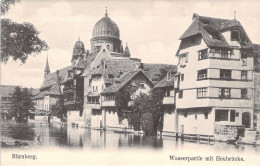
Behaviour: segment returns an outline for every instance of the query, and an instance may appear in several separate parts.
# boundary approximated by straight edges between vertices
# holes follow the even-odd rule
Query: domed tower
[[[71,61],[72,65],[77,64],[80,59],[84,57],[85,50],[84,43],[79,39],[77,42],[76,40],[75,46],[74,44],[72,59]]]
[[[98,21],[95,25],[92,33],[91,46],[92,51],[96,50],[97,49],[102,45],[100,44],[105,44],[108,50],[111,51],[116,52],[120,52],[121,43],[120,36],[120,32],[118,27],[116,23],[108,17],[107,9],[104,17]]]

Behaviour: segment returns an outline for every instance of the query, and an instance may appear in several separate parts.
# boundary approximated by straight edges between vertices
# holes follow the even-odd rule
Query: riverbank
[[[39,146],[40,144],[40,143],[36,141],[22,140],[12,138],[5,136],[0,136],[1,146],[3,148],[16,147],[27,148],[25,147]]]

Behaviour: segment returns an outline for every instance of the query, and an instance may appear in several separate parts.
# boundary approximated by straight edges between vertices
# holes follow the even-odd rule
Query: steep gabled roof
[[[60,88],[58,84],[55,84],[51,86],[52,87],[47,90],[41,92],[34,96],[32,99],[39,99],[43,98],[47,95],[52,95],[57,96],[62,95]]]
[[[136,71],[131,71],[124,74],[118,79],[114,80],[114,83],[105,89],[104,90],[101,94],[105,94],[118,92],[120,90],[130,81],[138,74],[142,74],[141,73],[149,80],[152,85],[153,85],[153,84],[145,74],[142,70],[134,70]]]
[[[94,75],[99,74],[97,75],[102,75],[105,83],[112,83],[114,77],[115,78],[121,73],[119,72],[126,73],[124,72],[134,71],[135,69],[135,64],[133,61],[129,60],[104,60],[102,65],[101,63],[100,66],[90,71],[91,74]],[[110,77],[111,75],[113,76],[112,78]]]
[[[242,32],[240,44],[241,44],[241,47],[248,48],[252,47],[252,43],[246,33],[240,22],[234,19],[233,20],[216,18],[201,16],[197,15],[199,14],[194,14],[193,17],[193,21],[192,23],[180,38],[180,40],[184,40],[183,39],[192,37],[199,34],[202,36],[206,44],[211,47],[231,47],[225,40],[224,36],[220,33],[233,29],[238,29]]]
[[[51,73],[45,77],[40,89],[50,88],[53,85],[57,83],[57,76],[56,72],[52,72],[54,73]],[[68,77],[68,72],[67,72],[70,68],[71,70],[71,66],[68,66],[59,70],[59,82],[61,82]]]

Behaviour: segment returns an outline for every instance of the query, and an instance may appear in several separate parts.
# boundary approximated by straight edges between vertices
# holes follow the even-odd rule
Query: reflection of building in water
[[[83,128],[79,128],[67,127],[67,142],[68,146],[80,147],[87,146],[88,146],[89,143],[88,138],[92,137],[91,136],[91,131]]]

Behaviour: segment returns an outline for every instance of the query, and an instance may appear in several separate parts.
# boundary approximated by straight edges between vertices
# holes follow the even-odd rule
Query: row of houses
[[[91,49],[86,51],[83,42],[79,40],[74,44],[71,65],[52,73],[50,71],[47,58],[44,79],[39,94],[33,98],[37,109],[51,110],[51,106],[56,103],[60,96],[64,96],[64,104],[67,111],[67,117],[68,123],[75,123],[81,126],[88,126],[92,128],[129,128],[126,120],[119,123],[116,108],[116,93],[121,92],[128,92],[130,96],[127,102],[131,105],[132,100],[141,93],[148,93],[153,88],[159,88],[164,90],[165,94],[163,101],[164,107],[164,131],[221,136],[233,134],[237,128],[260,129],[257,120],[259,109],[259,76],[260,66],[259,45],[252,43],[240,22],[235,19],[221,19],[201,16],[194,14],[192,18],[192,23],[180,38],[181,42],[176,56],[179,60],[178,65],[154,64],[142,63],[141,59],[133,58],[127,45],[124,50],[122,43],[118,26],[109,18],[107,11],[104,17],[96,23],[92,32]]]

